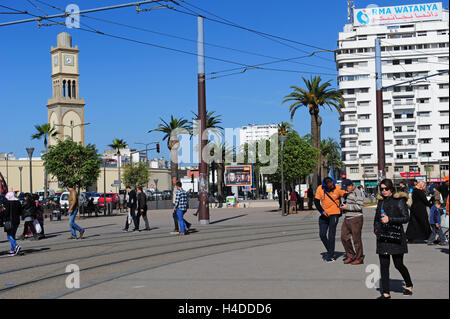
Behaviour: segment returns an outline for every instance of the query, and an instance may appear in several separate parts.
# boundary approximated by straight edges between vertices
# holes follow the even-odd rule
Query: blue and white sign
[[[443,8],[442,3],[431,3],[427,4],[406,5],[387,7],[372,7],[364,9],[356,9],[354,12],[354,26],[374,25],[393,24],[416,22],[442,19]]]

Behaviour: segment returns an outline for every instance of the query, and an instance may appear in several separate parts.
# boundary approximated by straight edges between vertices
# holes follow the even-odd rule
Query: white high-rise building
[[[243,126],[240,130],[240,144],[241,148],[246,143],[252,143],[264,139],[268,139],[274,134],[278,133],[278,124],[257,125],[253,125],[249,124],[248,126]]]
[[[341,120],[341,132],[342,155],[348,178],[369,188],[377,187],[377,150],[375,52],[375,39],[379,38],[381,43],[383,87],[411,80],[411,82],[383,90],[386,166],[386,175],[397,183],[401,180],[414,178],[436,182],[449,173],[449,78],[446,74],[417,81],[415,79],[449,70],[449,10],[442,8],[441,2],[421,5],[409,5],[393,7],[357,9],[349,8],[348,22],[339,36],[336,62],[339,73],[339,88],[344,92],[345,106]]]

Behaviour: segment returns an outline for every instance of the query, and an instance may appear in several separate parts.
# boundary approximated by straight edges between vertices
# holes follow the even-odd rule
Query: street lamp
[[[22,171],[23,167],[21,166],[18,167],[18,168],[20,172],[20,193],[22,193]]]
[[[11,152],[10,153],[6,153],[6,179],[7,189],[9,189],[9,167],[8,165],[9,155],[14,153]]]
[[[157,186],[159,179],[154,179],[155,185],[156,191],[155,189],[156,197],[156,209],[158,209],[158,196],[157,192],[158,190]]]
[[[70,124],[71,125],[59,124],[55,124],[55,126],[69,127],[71,130],[71,138],[73,142],[73,129],[76,127],[86,125],[92,124],[88,122],[85,123],[81,123],[76,125]]]
[[[284,153],[283,155],[284,144],[287,138],[286,133],[283,131],[280,136],[281,148],[281,157],[282,155],[281,164],[281,171],[282,187],[281,191],[282,199],[282,216],[286,216],[287,215],[285,209],[285,194],[284,175]]]
[[[26,150],[28,154],[30,162],[30,191],[31,195],[33,193],[32,186],[32,155],[34,151],[34,148],[26,148]]]

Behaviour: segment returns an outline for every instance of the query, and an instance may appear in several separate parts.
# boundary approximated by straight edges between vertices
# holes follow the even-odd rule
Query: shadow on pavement
[[[247,214],[244,214],[240,215],[232,217],[219,220],[212,222],[210,222],[210,224],[214,224],[222,222],[229,220],[230,220],[242,217],[247,216]]]
[[[390,282],[390,288],[391,292],[399,293],[403,293],[404,280],[395,280],[391,279]],[[381,293],[381,289],[379,288],[375,289]]]

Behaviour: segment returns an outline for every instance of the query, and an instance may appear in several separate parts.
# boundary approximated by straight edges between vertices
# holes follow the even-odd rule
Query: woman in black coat
[[[406,235],[409,243],[410,242],[423,240],[427,240],[430,236],[431,232],[431,228],[429,222],[427,207],[432,207],[432,203],[427,199],[425,191],[426,187],[426,182],[419,182],[414,190],[412,194],[412,199],[413,203],[410,209],[411,214],[409,223],[406,231]]]
[[[3,203],[3,208],[0,212],[0,222],[4,229],[7,234],[7,238],[11,244],[11,249],[9,252],[9,256],[13,256],[18,255],[22,247],[15,242],[15,236],[18,228],[20,224],[20,217],[22,213],[22,206],[19,200],[15,197],[13,192],[9,192],[5,195],[6,199]],[[7,224],[11,225],[11,228],[6,228]]]
[[[405,233],[402,224],[409,222],[409,214],[406,202],[408,194],[403,192],[395,193],[395,189],[391,180],[385,178],[380,185],[380,189],[382,196],[378,196],[378,202],[374,222],[374,232],[377,237],[377,241],[376,252],[379,256],[380,261],[381,283],[381,291],[382,295],[378,299],[390,299],[389,273],[390,261],[391,255],[393,260],[395,268],[400,272],[405,281],[406,287],[403,293],[405,295],[412,295],[412,290],[413,286],[409,272],[403,262],[403,257],[408,251]],[[399,226],[401,235],[400,243],[388,242],[381,239],[380,236],[384,229],[392,225]]]
[[[35,229],[34,222],[37,216],[37,209],[36,204],[31,195],[32,194],[26,193],[24,196],[23,211],[22,218],[25,222],[24,223],[24,228],[23,233],[20,239],[24,239],[28,232],[28,227],[31,231],[34,239],[37,240],[38,236]]]

